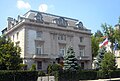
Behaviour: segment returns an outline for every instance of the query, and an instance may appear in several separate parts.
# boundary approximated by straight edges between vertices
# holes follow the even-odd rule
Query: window
[[[66,50],[66,49],[64,45],[60,45],[59,50],[59,54],[63,56],[64,54],[65,56]]]
[[[84,56],[85,54],[85,47],[83,46],[79,46],[79,52],[80,56]]]
[[[36,34],[37,34],[37,38],[42,38],[42,32],[41,31],[37,31]]]
[[[62,17],[54,19],[53,18],[53,23],[55,23],[59,26],[63,26],[64,27],[68,26],[68,24],[66,20]]]
[[[37,13],[35,17],[35,20],[38,22],[43,22],[43,19],[41,18],[43,18],[41,14],[39,13]]]
[[[79,38],[81,43],[82,41],[83,43],[84,38],[82,37]]]
[[[66,35],[61,34],[59,35],[58,36],[58,40],[66,40]]]
[[[83,23],[81,22],[80,21],[77,25],[78,28],[83,29],[85,29],[83,27]]]
[[[37,68],[38,70],[42,69],[42,61],[37,61]]]
[[[36,47],[36,54],[42,54],[43,52],[42,47]]]
[[[65,49],[60,49],[60,54],[63,55],[65,54]]]
[[[84,62],[81,62],[81,68],[84,69]]]

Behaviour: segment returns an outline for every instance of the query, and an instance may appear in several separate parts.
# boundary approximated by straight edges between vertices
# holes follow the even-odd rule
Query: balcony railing
[[[34,54],[33,57],[35,59],[39,58],[43,59],[41,58],[45,59],[46,58],[47,59],[51,57],[47,54]]]
[[[78,56],[77,59],[80,60],[90,60],[90,57],[88,56]]]
[[[40,59],[38,58],[45,59],[54,59],[58,58],[58,55],[56,54],[33,54],[33,58],[36,59]]]

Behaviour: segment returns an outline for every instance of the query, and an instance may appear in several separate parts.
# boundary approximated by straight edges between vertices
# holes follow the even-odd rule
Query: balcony
[[[47,54],[34,54],[33,57],[35,59],[49,59],[51,57]]]
[[[90,60],[90,57],[88,56],[78,56],[77,59],[80,60]]]

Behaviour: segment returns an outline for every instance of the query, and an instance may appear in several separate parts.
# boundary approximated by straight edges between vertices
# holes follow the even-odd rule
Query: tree
[[[103,40],[101,37],[97,37],[94,35],[91,36],[91,40],[92,52],[92,57],[96,57],[98,54],[99,47],[99,43]]]
[[[94,36],[91,37],[91,42],[92,46],[91,44],[92,50],[92,57],[96,57],[98,53],[99,48],[99,44],[96,37]]]
[[[99,30],[97,30],[97,33],[96,31],[94,36],[96,37],[100,37],[99,38],[103,36],[103,33]]]
[[[101,69],[104,70],[115,70],[117,68],[114,54],[110,52],[106,52],[104,55],[103,60],[101,62]]]
[[[110,52],[106,52],[104,55],[103,60],[101,62],[101,70],[102,70],[104,74],[106,74],[110,76],[110,72],[111,70],[115,70],[117,67],[114,54]]]
[[[102,24],[101,27],[103,28],[104,36],[107,36],[109,41],[111,42],[111,47],[113,53],[113,47],[114,49],[113,43],[115,42],[115,38],[114,34],[115,36],[114,30],[112,26],[105,23],[106,24]]]
[[[61,71],[62,70],[62,66],[59,64],[54,64],[56,63],[53,64],[49,64],[47,68],[47,73],[50,74],[53,72],[57,71]]]
[[[67,51],[67,53],[64,57],[64,65],[63,69],[67,70],[71,70],[74,71],[78,69],[79,67],[77,61],[77,59],[75,57],[75,53],[72,47],[70,46]]]
[[[19,69],[19,65],[22,61],[22,59],[20,57],[20,47],[14,45],[14,43],[10,41],[12,40],[8,39],[10,38],[6,39],[5,36],[0,36],[0,70],[4,70],[2,69],[7,70],[15,70]]]
[[[100,69],[101,65],[101,61],[103,60],[104,55],[106,51],[106,49],[107,48],[103,47],[99,49],[98,54],[96,58],[96,65],[95,63],[96,69]]]

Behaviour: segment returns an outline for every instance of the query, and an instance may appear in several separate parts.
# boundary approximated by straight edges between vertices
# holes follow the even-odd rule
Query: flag
[[[108,43],[108,38],[104,38],[106,39],[101,43],[99,45],[100,49],[102,46],[106,46]]]
[[[118,46],[118,42],[116,41],[115,41],[113,50],[115,50],[113,51],[117,50]]]

